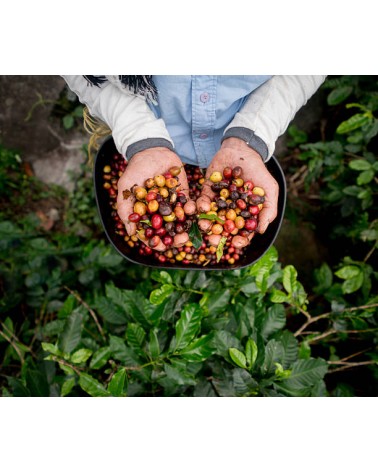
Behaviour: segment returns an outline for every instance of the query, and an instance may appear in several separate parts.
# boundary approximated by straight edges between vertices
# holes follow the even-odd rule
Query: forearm
[[[256,151],[260,153],[265,161],[273,155],[276,140],[284,133],[297,112],[317,90],[324,81],[326,76],[306,76],[275,76],[252,93],[243,107],[236,115],[225,131],[225,136],[234,136],[245,140],[249,139],[253,141],[252,145]]]
[[[78,97],[81,102],[87,106],[92,116],[96,117],[107,124],[111,130],[118,151],[128,158],[132,157],[135,153],[152,147],[163,146],[173,150],[173,143],[162,119],[157,119],[144,98],[136,95],[126,90],[121,90],[111,83],[106,82],[99,87],[89,84],[84,77],[77,76],[62,76],[70,88]]]

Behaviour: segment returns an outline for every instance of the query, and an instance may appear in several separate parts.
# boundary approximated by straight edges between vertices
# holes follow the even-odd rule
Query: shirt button
[[[206,92],[205,92],[200,95],[200,99],[202,103],[206,103],[208,102],[210,97],[208,93]]]
[[[208,134],[204,133],[203,133],[199,135],[200,139],[206,139],[208,136]]]

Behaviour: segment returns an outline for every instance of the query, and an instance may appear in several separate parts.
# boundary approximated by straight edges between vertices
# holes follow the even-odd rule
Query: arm
[[[253,149],[260,154],[265,162],[273,155],[276,139],[285,132],[289,124],[299,110],[317,90],[324,81],[327,76],[302,76],[275,76],[253,92],[241,110],[236,115],[225,131],[224,140],[228,137],[235,137],[248,142]]]
[[[87,106],[92,116],[96,117],[106,123],[112,131],[113,138],[118,151],[129,159],[136,153],[154,147],[166,147],[173,150],[173,143],[162,119],[157,119],[144,98],[136,95],[126,89],[122,90],[113,84],[106,81],[98,86],[92,85],[82,76],[78,75],[62,76],[72,91],[76,93],[80,101]]]
[[[222,170],[226,165],[233,167],[240,165],[243,169],[243,180],[250,180],[257,186],[264,188],[266,197],[263,210],[259,213],[259,223],[258,232],[264,233],[269,224],[277,217],[278,185],[266,168],[264,163],[272,156],[277,138],[284,132],[296,113],[308,100],[325,80],[325,76],[275,76],[253,92],[241,110],[236,115],[225,131],[221,148],[214,157],[207,171],[206,175],[207,179],[214,170]],[[199,210],[203,205],[207,206],[214,195],[208,183],[204,187],[201,198],[196,202]]]
[[[182,167],[182,162],[173,150],[173,143],[162,119],[157,119],[148,106],[145,99],[126,90],[122,90],[111,83],[106,81],[99,86],[90,85],[83,76],[63,76],[71,90],[76,93],[80,101],[88,107],[91,114],[106,123],[112,131],[112,135],[118,151],[128,159],[129,163],[124,173],[118,182],[118,190],[117,211],[127,230],[130,235],[135,234],[137,226],[128,219],[133,210],[135,199],[132,195],[127,201],[123,197],[123,191],[130,188],[134,185],[144,185],[145,180],[156,175],[166,173],[170,167],[177,166]],[[188,185],[185,173],[181,172],[179,179],[183,190],[188,195]]]

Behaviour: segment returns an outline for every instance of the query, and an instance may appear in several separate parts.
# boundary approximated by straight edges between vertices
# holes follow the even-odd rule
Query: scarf
[[[83,76],[91,86],[101,87],[104,83],[109,82],[122,89],[126,88],[136,95],[142,96],[149,100],[156,101],[157,90],[153,81],[151,75],[85,75]]]

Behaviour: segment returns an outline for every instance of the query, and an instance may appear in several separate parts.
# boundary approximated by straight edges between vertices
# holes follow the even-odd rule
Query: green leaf
[[[175,351],[178,351],[186,347],[192,340],[198,332],[200,328],[203,312],[198,304],[188,304],[182,310],[180,318],[176,324],[176,330],[174,348]]]
[[[293,265],[287,265],[283,270],[283,284],[286,291],[290,294],[295,291],[296,287],[297,276],[297,272]]]
[[[270,296],[270,300],[274,303],[280,303],[287,302],[289,299],[288,295],[286,294],[282,291],[277,289],[273,289]]]
[[[361,171],[370,170],[372,166],[371,165],[367,160],[363,159],[356,159],[349,162],[349,167],[354,170]]]
[[[201,246],[203,242],[202,235],[197,223],[193,222],[191,227],[190,228],[188,233],[190,241],[192,242],[195,249],[199,249]]]
[[[82,389],[88,394],[93,397],[103,397],[110,396],[110,394],[101,383],[100,383],[90,375],[86,373],[81,373],[79,379],[79,384]]]
[[[42,342],[41,345],[43,350],[57,356],[61,356],[62,354],[62,353],[57,346],[50,343],[46,343]]]
[[[240,349],[242,349],[241,341],[228,331],[222,330],[217,330],[214,337],[214,342],[213,344],[216,349],[216,353],[221,356],[228,360],[229,358],[228,349],[236,346]]]
[[[258,348],[257,345],[253,339],[248,339],[247,343],[246,344],[245,355],[248,369],[251,370],[255,364],[258,352]]]
[[[349,86],[340,86],[335,89],[331,91],[327,98],[327,104],[331,106],[339,104],[343,102],[353,91],[353,87]]]
[[[288,369],[298,358],[298,342],[294,335],[290,331],[286,330],[277,335],[276,339],[280,341],[282,345],[283,349],[283,355],[280,361],[284,369]]]
[[[62,333],[59,337],[59,341],[58,343],[59,349],[65,353],[70,353],[77,347],[80,342],[84,316],[81,311],[77,309],[67,318],[64,329]]]
[[[29,390],[32,397],[49,397],[49,386],[47,380],[46,375],[40,371],[28,369],[25,376],[26,385]]]
[[[360,272],[357,276],[349,278],[343,282],[342,287],[342,292],[345,294],[349,294],[354,292],[358,290],[362,287],[364,280],[364,276],[362,271],[360,271]]]
[[[192,386],[196,385],[196,381],[193,376],[194,375],[188,374],[188,372],[168,364],[164,364],[164,369],[166,373],[168,378],[172,380],[178,385],[192,385]]]
[[[315,277],[317,281],[318,285],[316,288],[317,291],[322,291],[327,289],[331,287],[333,282],[333,276],[332,271],[328,264],[324,262],[320,267],[320,268],[315,270]]]
[[[125,312],[124,308],[118,305],[114,304],[112,300],[106,297],[100,296],[96,297],[95,306],[100,315],[108,322],[115,325],[123,325],[127,323],[128,318]]]
[[[240,368],[235,368],[232,372],[232,379],[235,392],[237,396],[256,395],[258,392],[258,383],[252,378],[251,374],[244,369]]]
[[[91,360],[89,365],[90,369],[99,369],[103,367],[107,362],[110,357],[111,353],[110,347],[109,346],[105,346],[94,352],[94,353]]]
[[[92,350],[84,348],[82,348],[72,354],[70,359],[74,364],[78,364],[86,362],[92,354],[93,353]]]
[[[212,355],[215,351],[215,348],[213,346],[213,333],[211,333],[195,340],[183,350],[179,352],[180,356],[185,359],[192,362],[202,362]]]
[[[172,285],[165,284],[160,287],[159,288],[152,291],[149,298],[150,302],[155,305],[159,305],[164,302],[165,299],[171,295],[171,294],[174,290],[174,286]]]
[[[106,284],[106,295],[110,301],[114,303],[123,309],[125,313],[129,316],[136,322],[140,324],[145,328],[150,328],[150,323],[146,317],[145,302],[148,303],[148,301],[144,299],[142,295],[133,290],[120,289],[116,287],[111,283]]]
[[[247,361],[246,357],[242,352],[235,348],[231,348],[230,347],[229,352],[230,357],[235,364],[239,367],[246,369],[247,367]]]
[[[370,123],[371,119],[370,116],[365,113],[357,113],[347,120],[343,122],[337,127],[336,132],[339,134],[345,134],[355,130],[369,123]]]
[[[271,339],[266,345],[265,350],[265,356],[264,361],[262,365],[262,372],[266,374],[270,374],[274,373],[275,369],[275,365],[277,362],[282,363],[283,357],[284,359],[285,353],[284,348],[281,342],[275,339]]]
[[[335,272],[336,276],[343,279],[348,279],[353,278],[359,275],[361,271],[361,270],[358,266],[352,265],[347,265]]]
[[[64,397],[68,395],[72,390],[75,385],[75,378],[69,378],[71,379],[67,379],[63,384],[61,388],[61,396]]]
[[[157,331],[158,330],[154,329],[150,331],[149,336],[149,341],[148,348],[152,359],[155,359],[159,357],[160,353],[160,347],[159,340],[157,335]]]
[[[271,335],[281,330],[285,326],[286,322],[286,315],[285,310],[283,305],[277,304],[269,307],[266,313],[257,325],[260,329],[260,332],[264,339],[268,339]]]
[[[309,359],[300,359],[295,362],[292,367],[291,372],[290,378],[286,379],[282,383],[285,387],[292,390],[301,389],[311,387],[315,385],[318,381],[323,379],[328,369],[327,362],[323,359],[320,358],[316,359],[311,358]]]
[[[112,378],[108,385],[108,391],[112,396],[117,397],[124,396],[125,383],[127,386],[127,373],[125,368],[120,368],[112,377]]]
[[[357,178],[357,184],[360,185],[364,185],[369,183],[374,178],[375,174],[374,170],[368,170],[361,172]]]
[[[63,118],[62,122],[63,122],[64,129],[69,130],[67,129],[71,129],[74,125],[74,117],[71,115],[65,115]]]
[[[220,240],[216,250],[216,252],[217,261],[218,263],[223,255],[224,246],[227,241],[227,238],[223,236]]]
[[[133,323],[129,323],[126,331],[126,335],[128,343],[137,353],[143,356],[144,354],[143,346],[146,334],[142,327],[140,325]]]
[[[216,221],[221,224],[223,225],[225,221],[220,218],[215,214],[210,214],[202,213],[197,217],[200,219],[206,219],[212,221]]]
[[[206,293],[207,297],[206,302],[206,306],[208,310],[209,315],[213,315],[214,316],[223,313],[229,309],[229,302],[231,298],[231,293],[229,289],[218,291],[213,291]]]

